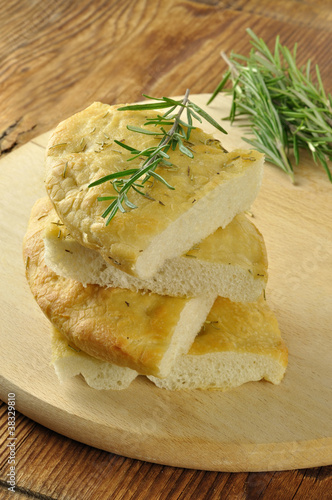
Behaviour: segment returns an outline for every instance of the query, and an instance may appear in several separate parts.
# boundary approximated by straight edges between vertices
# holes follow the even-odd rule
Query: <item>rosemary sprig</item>
[[[229,67],[208,102],[212,101],[218,93],[224,91],[232,96],[232,105],[228,118],[232,122],[240,117],[245,117],[249,123],[253,138],[242,137],[245,141],[266,155],[266,159],[286,172],[294,180],[293,166],[289,157],[290,150],[293,150],[296,166],[299,162],[300,149],[310,150],[315,163],[321,163],[332,183],[332,175],[327,162],[332,159],[332,98],[330,94],[326,95],[317,64],[315,75],[317,82],[312,81],[310,59],[304,68],[298,68],[296,62],[297,44],[292,52],[280,43],[279,36],[275,40],[274,52],[271,52],[263,40],[257,37],[252,30],[247,29],[253,47],[248,57],[232,53],[229,58],[222,54]]]
[[[172,164],[168,153],[169,149],[174,150],[178,147],[181,152],[190,158],[194,156],[188,144],[191,132],[194,128],[193,123],[193,118],[201,122],[203,118],[223,133],[228,133],[210,115],[194,103],[189,100],[189,89],[182,100],[175,100],[167,97],[163,97],[158,99],[144,95],[148,99],[152,99],[156,102],[130,105],[118,108],[119,111],[130,110],[152,110],[167,109],[164,114],[147,118],[144,126],[151,125],[158,127],[157,131],[133,126],[128,124],[127,129],[137,133],[160,136],[160,141],[157,146],[139,150],[121,141],[113,140],[117,145],[129,151],[131,156],[127,161],[131,161],[135,159],[144,157],[145,159],[140,167],[116,172],[103,177],[89,184],[89,188],[109,181],[115,191],[115,195],[98,197],[98,201],[110,200],[111,202],[102,215],[108,225],[119,210],[125,212],[126,208],[133,209],[138,207],[128,199],[128,192],[132,190],[149,199],[152,199],[144,190],[146,182],[152,178],[164,184],[170,189],[175,189],[160,174],[155,171],[158,166],[169,168]],[[186,121],[180,118],[186,109]],[[164,127],[170,127],[168,132]]]

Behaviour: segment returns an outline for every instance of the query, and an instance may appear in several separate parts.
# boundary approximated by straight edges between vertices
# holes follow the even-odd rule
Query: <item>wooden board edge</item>
[[[39,399],[23,390],[17,385],[11,384],[0,375],[0,398],[5,402],[9,393],[15,393],[17,405],[17,410],[27,417],[53,431],[83,444],[132,459],[181,468],[222,472],[257,472],[280,471],[326,466],[332,464],[332,438],[323,438],[314,440],[291,443],[267,443],[260,444],[250,443],[237,445],[224,443],[207,442],[203,439],[194,444],[186,439],[173,441],[169,436],[158,438],[151,436],[151,443],[145,438],[144,447],[147,453],[142,453],[141,436],[132,434],[120,429],[112,428],[96,424],[77,415],[65,411]],[[171,460],[169,450],[176,447],[177,456]]]

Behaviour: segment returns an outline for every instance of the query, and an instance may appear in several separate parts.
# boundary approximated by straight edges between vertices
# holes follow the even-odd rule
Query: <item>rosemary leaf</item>
[[[110,180],[135,174],[136,173],[138,169],[129,169],[127,170],[113,173],[103,177],[89,184],[89,187],[91,187],[99,185]]]
[[[131,105],[125,106],[118,108],[119,111],[132,110],[151,110],[157,109],[168,108],[169,104],[167,102],[163,102],[161,103],[139,104],[135,105]]]
[[[139,153],[140,151],[128,145],[127,145],[124,143],[115,139],[114,142],[118,145],[134,153]]]
[[[176,100],[167,97],[155,98],[145,95],[146,99],[154,99],[153,103],[136,104],[120,107],[117,111],[132,110],[149,110],[166,109],[165,113],[147,119],[144,126],[153,126],[158,127],[156,131],[128,124],[127,129],[133,132],[155,136],[160,136],[160,143],[155,147],[149,147],[143,150],[139,150],[130,146],[122,141],[114,140],[115,143],[130,152],[131,156],[126,161],[131,161],[141,157],[145,158],[140,168],[128,169],[107,175],[89,184],[89,188],[105,183],[110,182],[112,188],[116,195],[97,197],[98,202],[107,200],[112,201],[102,215],[108,225],[118,211],[125,212],[126,208],[133,209],[138,207],[129,199],[128,194],[131,190],[151,200],[155,200],[144,190],[146,182],[152,178],[162,183],[171,190],[175,189],[160,174],[155,171],[158,166],[174,167],[169,160],[168,150],[178,148],[184,154],[191,158],[195,157],[188,142],[193,127],[193,117],[199,121],[203,118],[223,133],[227,133],[210,115],[188,99],[189,93],[189,88],[182,100]],[[180,119],[184,109],[186,109],[187,121]],[[168,127],[167,131],[164,127]]]
[[[280,43],[279,36],[275,41],[274,50],[270,51],[266,43],[248,28],[252,48],[248,56],[232,53],[229,58],[224,53],[223,56],[229,67],[207,103],[211,103],[219,92],[224,92],[232,96],[232,103],[228,119],[232,122],[245,116],[254,139],[242,137],[247,142],[266,155],[267,159],[282,169],[294,180],[293,166],[290,160],[290,151],[293,151],[296,165],[300,163],[300,150],[305,149],[310,151],[315,162],[321,164],[325,170],[330,181],[332,182],[332,175],[328,162],[332,161],[332,96],[325,92],[319,69],[316,64],[314,76],[311,75],[311,63],[309,59],[303,68],[297,67],[297,43],[292,50]]]
[[[206,120],[207,122],[211,124],[218,130],[223,133],[227,134],[227,131],[215,120],[207,113],[201,108],[198,105],[193,103],[189,101],[188,106],[193,109],[196,113]]]
[[[167,182],[164,178],[155,172],[151,171],[150,173],[153,177],[161,182],[166,185],[169,189],[174,190],[175,188],[168,183]]]
[[[145,129],[142,128],[129,125],[127,125],[127,129],[132,131],[148,135],[154,135],[152,136],[159,135],[164,135],[164,133],[162,132],[156,132]]]
[[[102,197],[98,197],[98,201],[103,201],[112,200],[118,198],[115,196],[100,196]]]

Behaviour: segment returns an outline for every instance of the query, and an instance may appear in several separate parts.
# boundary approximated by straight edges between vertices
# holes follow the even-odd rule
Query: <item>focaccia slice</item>
[[[106,288],[95,285],[84,286],[76,281],[60,277],[49,269],[44,263],[44,251],[43,234],[50,217],[50,202],[47,197],[38,201],[33,208],[27,232],[24,239],[23,250],[26,266],[26,274],[32,292],[39,306],[55,327],[80,349],[94,357],[136,370],[140,373],[167,376],[176,357],[188,351],[203,323],[213,303],[214,297],[207,296],[188,299],[163,296],[151,293],[146,294],[118,288]]]
[[[164,379],[149,377],[157,386],[169,390],[194,389],[209,389],[228,390],[251,381],[265,380],[279,385],[285,373],[288,360],[287,349],[281,335],[275,315],[262,299],[252,304],[235,304],[226,299],[218,298],[215,302],[200,333],[196,338],[188,354],[178,357],[172,368],[171,373]],[[52,362],[59,380],[63,382],[76,375],[82,374],[87,384],[96,389],[126,389],[139,374],[128,368],[123,368],[95,359],[68,343],[67,339],[55,330],[52,335]]]
[[[194,155],[192,160],[178,150],[169,150],[171,167],[157,165],[156,171],[175,189],[171,190],[164,184],[156,180],[146,184],[145,197],[134,191],[128,195],[131,203],[138,206],[123,213],[119,211],[107,227],[102,216],[110,201],[98,201],[98,197],[109,197],[117,194],[109,182],[89,188],[89,184],[107,175],[130,168],[139,168],[142,163],[141,157],[128,162],[132,155],[115,143],[115,139],[139,150],[159,144],[159,136],[141,134],[127,129],[127,124],[143,128],[147,118],[155,115],[154,111],[118,111],[118,106],[111,106],[97,102],[59,124],[52,135],[47,149],[45,186],[59,216],[75,239],[83,245],[98,251],[106,261],[111,263],[123,271],[143,279],[148,279],[154,276],[166,260],[183,255],[195,244],[214,232],[219,227],[224,227],[239,213],[248,209],[256,197],[260,186],[263,170],[263,154],[253,150],[237,150],[226,154],[218,141],[198,128],[192,131],[190,138],[190,147]],[[157,130],[151,125],[144,128],[151,131]]]
[[[255,303],[242,304],[232,302],[227,299],[218,297],[213,306],[203,327],[188,353],[178,358],[167,378],[148,377],[159,387],[171,390],[190,389],[214,389],[225,390],[239,386],[249,381],[256,381],[264,379],[275,384],[279,384],[285,373],[288,361],[288,352],[280,332],[276,316],[262,297]]]
[[[129,368],[116,365],[112,363],[95,358],[71,344],[66,337],[53,327],[51,336],[52,348],[52,364],[60,383],[64,383],[75,376],[82,375],[89,386],[98,390],[122,390],[127,388],[138,375],[136,371]]]
[[[153,278],[145,280],[132,276],[107,263],[98,252],[83,246],[70,235],[53,210],[52,221],[46,227],[44,240],[45,248],[45,261],[48,267],[61,276],[77,280],[85,284],[97,284],[104,286],[127,288],[133,290],[148,290],[162,295],[179,296],[197,296],[208,293],[226,297],[235,302],[255,301],[262,293],[267,283],[267,256],[263,237],[253,223],[243,213],[236,216],[224,229],[220,228],[182,256],[167,260]]]

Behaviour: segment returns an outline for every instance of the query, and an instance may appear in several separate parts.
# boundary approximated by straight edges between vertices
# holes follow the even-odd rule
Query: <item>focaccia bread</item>
[[[178,150],[168,152],[172,166],[157,166],[156,171],[175,189],[171,190],[158,180],[146,184],[145,197],[133,191],[129,196],[130,202],[139,207],[123,213],[119,211],[107,227],[101,215],[108,206],[109,201],[97,201],[98,197],[112,196],[116,194],[110,182],[88,188],[89,184],[109,174],[131,168],[139,168],[143,161],[139,158],[127,162],[133,156],[115,143],[115,139],[139,150],[158,145],[159,136],[141,134],[127,129],[127,124],[138,127],[144,127],[147,116],[156,116],[154,111],[117,111],[118,106],[111,106],[97,102],[59,124],[52,135],[47,148],[45,182],[47,191],[59,216],[75,239],[83,245],[98,251],[104,259],[126,272],[143,279],[149,279],[160,269],[166,260],[179,256],[188,251],[195,244],[214,232],[219,227],[224,227],[239,213],[248,209],[256,197],[261,183],[263,168],[263,154],[253,150],[237,150],[226,154],[218,141],[198,128],[194,129],[190,137],[190,147],[194,155],[192,160]],[[155,127],[149,125],[145,129],[156,131]]]
[[[71,378],[81,374],[89,386],[98,390],[122,390],[127,388],[138,375],[136,371],[131,369],[113,364],[93,357],[71,344],[66,337],[53,327],[51,339],[52,345],[52,364],[60,383],[64,383]]]
[[[188,354],[178,357],[175,362],[169,375],[164,379],[149,377],[157,386],[170,390],[193,389],[210,389],[227,390],[251,381],[257,381],[264,379],[274,384],[279,384],[285,374],[288,358],[287,348],[281,337],[276,317],[263,299],[251,304],[235,304],[226,299],[218,298],[215,302],[201,331],[195,340]],[[82,374],[87,384],[96,389],[126,389],[139,374],[128,368],[123,368],[95,359],[68,343],[67,339],[55,330],[52,335],[52,362],[59,380],[64,382],[76,375]]]
[[[44,263],[44,251],[43,234],[50,217],[50,201],[46,198],[38,201],[33,208],[23,246],[23,252],[26,265],[26,274],[32,292],[41,309],[55,327],[80,349],[94,357],[136,370],[140,373],[167,376],[176,357],[188,351],[203,323],[214,301],[214,297],[209,296],[190,298],[173,298],[150,293],[146,294],[118,288],[104,288],[97,285],[84,286],[79,282],[60,277],[49,269]]]
[[[220,228],[185,254],[166,261],[161,269],[151,279],[143,280],[125,273],[114,266],[106,262],[98,252],[83,246],[75,240],[57,217],[56,212],[52,210],[52,222],[47,225],[44,238],[45,250],[45,262],[47,266],[59,275],[79,281],[85,285],[90,284],[97,284],[104,286],[127,288],[133,290],[148,290],[162,295],[181,296],[195,296],[208,293],[226,297],[235,302],[246,302],[256,300],[262,293],[267,281],[267,261],[266,250],[263,237],[251,221],[243,213],[236,216],[224,229]]]
[[[285,373],[288,361],[288,352],[285,344],[282,339],[276,317],[263,298],[254,303],[244,304],[234,303],[218,296],[203,327],[188,353],[178,358],[167,378],[148,377],[159,387],[172,390],[189,389],[220,389],[225,390],[239,386],[246,382],[264,379],[275,384],[279,384]]]

